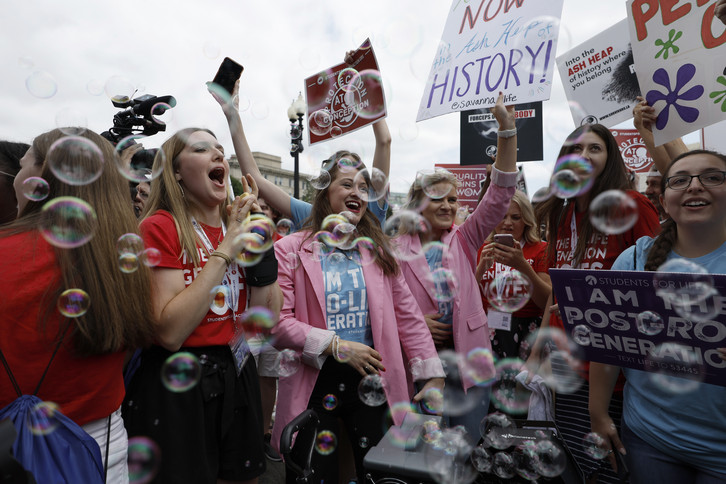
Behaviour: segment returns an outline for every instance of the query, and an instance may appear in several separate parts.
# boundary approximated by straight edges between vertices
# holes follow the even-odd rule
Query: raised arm
[[[385,118],[377,121],[372,125],[376,143],[372,166],[382,171],[388,180],[390,173],[391,145],[392,138]],[[381,207],[385,201],[383,197],[378,203]],[[374,186],[374,189],[378,192],[381,187]]]
[[[287,218],[291,218],[290,195],[262,175],[253,156],[245,135],[238,107],[238,94],[240,80],[236,82],[231,102],[222,98],[214,92],[210,91],[212,95],[221,105],[228,124],[236,156],[243,174],[251,174],[259,188],[260,197],[264,199],[271,206],[280,212]]]
[[[633,108],[634,121],[634,125],[643,139],[647,149],[656,167],[660,173],[665,173],[672,159],[684,152],[689,151],[680,137],[659,146],[655,145],[652,127],[657,118],[654,108],[648,105],[647,101],[643,97],[638,96],[639,103]]]
[[[517,137],[514,113],[514,105],[506,106],[503,104],[504,96],[500,91],[496,104],[490,110],[495,117],[498,123],[498,133],[497,152],[494,167],[503,172],[516,172],[517,148]]]

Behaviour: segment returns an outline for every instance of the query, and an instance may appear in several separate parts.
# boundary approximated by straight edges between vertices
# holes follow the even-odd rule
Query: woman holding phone
[[[518,189],[513,196],[506,214],[479,250],[476,277],[481,289],[482,302],[487,313],[489,328],[492,333],[492,350],[498,358],[526,358],[521,350],[529,335],[539,328],[547,299],[551,290],[551,282],[547,272],[546,243],[541,240],[532,205],[526,195]],[[486,294],[489,285],[496,277],[514,269],[526,276],[532,284],[532,293],[525,306],[513,313],[503,313],[495,308],[491,308]]]
[[[499,127],[497,158],[492,171],[492,183],[475,211],[459,227],[453,224],[459,206],[456,191],[458,183],[454,175],[444,170],[418,177],[409,190],[406,208],[418,212],[425,221],[417,226],[425,225],[431,230],[412,232],[409,224],[401,224],[398,235],[393,240],[401,254],[401,265],[408,284],[424,314],[432,336],[439,350],[450,349],[455,351],[459,358],[466,358],[473,349],[491,349],[487,320],[474,277],[475,261],[477,250],[504,215],[515,189],[517,173],[516,162],[517,137],[514,121],[514,106],[505,107],[501,92],[495,105],[491,110],[497,120]],[[480,421],[486,416],[489,405],[488,391],[471,391],[477,400],[472,411],[450,416],[450,426],[464,425],[470,436],[478,441]],[[434,283],[433,273],[444,275],[450,272],[459,280],[447,279]],[[465,377],[460,384],[465,392],[475,386],[475,382]],[[426,256],[408,257],[422,253]],[[447,413],[446,403],[443,412]]]

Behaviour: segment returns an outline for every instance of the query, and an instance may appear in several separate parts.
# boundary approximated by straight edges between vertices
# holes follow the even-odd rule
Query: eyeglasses
[[[726,171],[711,171],[695,175],[677,175],[666,178],[666,186],[674,190],[684,190],[688,188],[694,178],[698,178],[703,187],[713,187],[722,185],[726,179]]]

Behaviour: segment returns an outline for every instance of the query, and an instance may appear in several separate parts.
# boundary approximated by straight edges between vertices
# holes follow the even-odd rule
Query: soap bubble
[[[338,398],[333,394],[328,394],[323,397],[323,399],[322,404],[324,409],[330,411],[334,410],[337,407],[338,403]]]
[[[130,253],[130,254],[139,255],[144,251],[144,243],[142,238],[138,235],[134,233],[127,233],[119,237],[116,244],[117,251],[119,255]]]
[[[499,311],[511,313],[517,311],[526,305],[531,296],[533,288],[532,283],[528,277],[516,270],[511,270],[497,274],[493,280],[488,283],[486,290],[486,295],[489,302],[492,307]]]
[[[565,470],[567,466],[567,454],[561,446],[554,442],[548,439],[536,441],[536,451],[538,458],[537,472],[544,477],[555,477],[562,474]]]
[[[29,93],[35,97],[42,99],[47,99],[53,97],[57,92],[58,88],[56,80],[49,73],[42,71],[35,71],[26,78],[25,84]]]
[[[50,188],[48,182],[44,179],[40,177],[29,177],[24,180],[21,189],[23,194],[28,200],[35,201],[40,201],[44,200],[49,196]]]
[[[157,444],[152,440],[147,437],[138,436],[128,438],[128,466],[129,480],[130,484],[146,484],[152,481],[156,475],[158,471],[160,463],[160,450]]]
[[[515,465],[515,472],[522,477],[529,481],[535,481],[540,477],[538,472],[539,464],[539,459],[536,450],[536,443],[533,441],[523,441],[517,445],[511,454]]]
[[[361,401],[365,404],[373,407],[383,405],[386,401],[386,394],[385,389],[389,383],[379,375],[372,374],[364,377],[360,382],[358,386],[358,394]]]
[[[656,294],[673,307],[674,311],[680,316],[691,321],[704,321],[711,320],[719,314],[721,308],[719,291],[714,288],[713,278],[704,267],[685,259],[678,258],[667,261],[658,268],[658,272],[654,276],[653,283],[656,288]],[[684,273],[676,283],[668,273]]]
[[[645,368],[649,372],[650,382],[663,390],[674,395],[691,393],[697,389],[704,378],[706,370],[700,354],[696,353],[693,348],[674,342],[666,342],[655,347],[647,357]]]
[[[605,458],[608,454],[608,445],[605,438],[601,435],[595,432],[590,432],[583,437],[582,446],[585,453],[595,460],[600,460]]]
[[[387,195],[389,188],[389,180],[387,175],[381,170],[375,167],[370,169],[366,168],[359,170],[356,174],[353,180],[353,185],[357,187],[364,183],[367,187],[367,191],[359,191],[359,195],[362,201],[373,202],[379,200]]]
[[[299,371],[302,365],[299,354],[294,350],[287,348],[282,350],[277,354],[274,365],[275,371],[280,377],[288,377],[293,375]]]
[[[71,136],[77,136],[83,134],[87,129],[87,116],[80,111],[71,107],[64,107],[56,115],[55,122],[58,129],[65,134]]]
[[[161,262],[162,257],[161,253],[158,249],[154,248],[148,248],[143,251],[139,259],[148,267],[154,267],[158,266]]]
[[[89,308],[91,303],[89,295],[81,289],[73,288],[62,292],[58,299],[57,304],[60,313],[65,317],[74,318],[82,316],[86,313]]]
[[[650,336],[654,336],[661,333],[665,326],[663,319],[659,314],[653,311],[643,311],[637,315],[636,322],[638,331],[643,334]]]
[[[54,142],[51,146],[46,157],[46,162],[54,175],[61,181],[67,184],[76,186],[89,184],[99,178],[104,168],[105,161],[101,150],[94,142],[87,138],[78,136],[65,136]]]
[[[521,385],[517,383],[516,377],[522,370],[524,366],[524,362],[520,359],[516,358],[505,358],[496,362],[496,374],[495,379],[491,387],[491,401],[495,408],[508,414],[526,414],[529,406],[529,400],[531,392]]]
[[[42,401],[33,406],[30,410],[27,417],[31,431],[34,435],[43,436],[50,434],[58,427],[59,423],[56,413],[60,414],[60,410],[57,404],[53,402]]]
[[[136,149],[143,149],[142,140],[146,137],[142,135],[131,135],[120,140],[116,145],[115,149],[117,157],[115,157],[116,167],[123,177],[134,183],[149,182],[159,177],[163,171],[163,167],[165,163],[165,152],[162,150],[158,150],[155,155],[155,159],[161,160],[157,163],[153,163],[151,171],[146,164],[150,161],[143,156],[138,156],[140,152],[136,151],[134,156],[129,159],[128,154]],[[140,144],[141,148],[134,148]]]
[[[188,352],[177,352],[167,358],[162,367],[161,374],[162,382],[168,390],[177,393],[188,391],[198,383],[201,377],[201,365],[196,355]]]
[[[471,459],[472,463],[478,472],[483,473],[490,473],[492,469],[493,463],[493,455],[485,448],[481,444],[474,448],[471,455]]]
[[[514,460],[510,454],[506,452],[497,452],[494,456],[492,470],[495,475],[503,479],[511,479],[515,474],[515,465]]]
[[[328,171],[323,169],[316,174],[309,177],[308,180],[310,184],[314,189],[318,190],[322,190],[328,187],[331,181],[331,176]]]
[[[313,134],[320,137],[327,135],[331,130],[333,123],[333,117],[327,109],[321,109],[310,114],[308,123],[310,131]]]
[[[315,450],[321,455],[328,455],[332,454],[335,450],[337,446],[337,438],[334,433],[328,430],[319,431],[316,437]]]
[[[510,434],[517,426],[510,417],[500,412],[496,412],[486,416],[480,423],[480,433],[484,440],[484,444],[489,447],[493,447],[500,450],[508,448],[514,443],[514,437]]]
[[[294,224],[291,220],[286,218],[281,218],[283,219],[279,219],[276,225],[276,231],[280,236],[284,236],[288,235],[294,231]]]
[[[416,175],[416,181],[421,187],[424,193],[431,199],[440,199],[445,197],[452,191],[452,184],[443,178],[451,173],[446,170],[441,168],[437,168],[433,170],[425,170],[419,171]]]
[[[636,202],[624,192],[620,190],[607,190],[594,198],[590,204],[589,212],[590,220],[595,228],[606,234],[621,234],[631,229],[637,221],[639,215]]]
[[[427,468],[432,478],[438,483],[469,484],[477,477],[477,472],[470,458],[473,450],[473,446],[466,434],[455,428],[453,429],[443,429],[438,439],[425,447],[424,455]]]
[[[124,273],[132,273],[137,270],[139,265],[138,256],[135,254],[126,252],[120,255],[119,258],[119,269]]]

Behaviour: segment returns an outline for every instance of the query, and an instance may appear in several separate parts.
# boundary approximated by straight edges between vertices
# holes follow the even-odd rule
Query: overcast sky
[[[167,133],[159,133],[144,144],[148,147],[158,146],[175,130],[190,126],[211,127],[230,154],[232,146],[221,110],[206,90],[205,81],[211,80],[225,55],[244,64],[241,94],[243,120],[252,149],[281,156],[285,168],[292,169],[286,109],[302,88],[304,78],[342,61],[345,51],[357,47],[367,36],[372,39],[386,90],[389,126],[393,135],[391,181],[393,191],[406,191],[417,170],[459,161],[459,113],[415,123],[417,109],[451,3],[447,0],[368,0],[361,2],[335,2],[326,0],[230,1],[153,0],[99,1],[4,0],[0,25],[4,40],[0,45],[3,70],[0,93],[0,138],[28,142],[36,135],[56,126],[56,118],[73,112],[85,119],[89,128],[99,132],[109,129],[116,111],[102,88],[111,78],[139,89],[137,94],[174,95],[179,104],[171,111]],[[624,0],[564,0],[557,56],[626,17]],[[547,182],[559,146],[574,126],[556,68],[551,99],[544,104],[545,162],[524,163],[530,195]],[[307,147],[301,157],[301,171],[311,173],[328,154],[343,147],[360,153],[368,163],[373,155],[373,132],[368,128],[328,143]],[[632,128],[632,120],[619,126]]]

